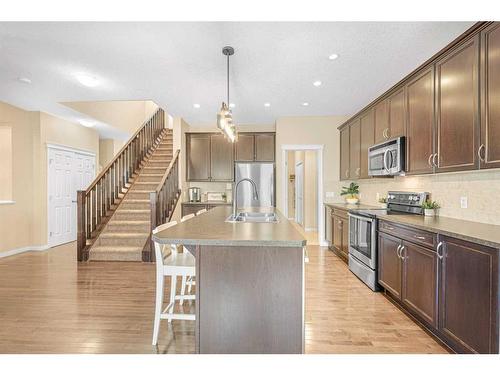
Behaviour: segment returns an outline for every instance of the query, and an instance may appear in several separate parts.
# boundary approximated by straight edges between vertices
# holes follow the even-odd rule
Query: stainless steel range
[[[389,191],[387,199],[388,209],[354,210],[349,210],[349,269],[368,286],[375,291],[379,290],[377,280],[377,232],[378,228],[377,217],[386,215],[419,214],[423,214],[423,210],[420,205],[429,198],[429,194],[424,192],[405,192]]]

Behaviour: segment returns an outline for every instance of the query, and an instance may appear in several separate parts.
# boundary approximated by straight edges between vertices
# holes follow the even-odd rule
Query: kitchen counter
[[[298,232],[280,212],[276,210],[279,222],[277,223],[229,223],[224,221],[232,214],[232,208],[227,206],[220,206],[212,209],[206,213],[198,216],[160,232],[153,236],[153,239],[161,243],[191,245],[213,245],[236,246],[266,246],[287,247],[306,246],[306,239]]]
[[[246,222],[230,223],[224,222],[233,210],[227,206],[219,206],[207,212],[153,235],[154,240],[161,243],[186,245],[196,258],[196,306],[195,345],[197,353],[212,354],[299,354],[304,352],[304,348],[305,252],[304,248],[306,241],[281,213],[277,212],[279,223],[252,223]],[[257,210],[268,212],[272,210]]]
[[[377,215],[378,219],[391,222],[397,224],[401,224],[411,226],[420,229],[439,234],[446,235],[482,245],[500,249],[500,225],[487,224],[476,222],[450,218],[446,217],[427,217],[419,215],[401,215],[396,214],[392,215]]]
[[[370,209],[378,209],[382,208],[380,206],[376,206],[363,204],[348,204],[343,202],[340,202],[336,203],[324,203],[325,206],[330,206],[328,207],[336,208],[348,211],[349,210]]]

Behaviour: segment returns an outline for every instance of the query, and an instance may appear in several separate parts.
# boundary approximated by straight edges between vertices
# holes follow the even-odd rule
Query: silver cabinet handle
[[[480,161],[483,162],[485,161],[485,156],[481,156],[484,154],[482,154],[482,150],[485,150],[485,145],[483,144],[482,143],[478,150],[478,156]]]
[[[390,138],[390,128],[386,128],[386,137],[387,139]]]
[[[394,230],[394,227],[387,226],[386,229],[390,230]]]
[[[407,257],[406,256],[406,247],[403,245],[401,248],[401,260],[404,261],[405,261]],[[405,251],[405,255],[403,257],[403,251]]]
[[[360,168],[359,167],[357,168],[355,174],[356,172],[356,176],[359,176],[360,174]]]
[[[416,236],[413,236],[417,239],[424,240],[427,238],[423,236],[414,235]]]
[[[402,245],[398,245],[397,250],[397,254],[398,258],[402,259],[401,258],[400,251],[402,247]]]
[[[434,154],[431,153],[429,156],[428,160],[428,164],[432,169],[433,165],[431,161],[432,157],[433,159]]]
[[[439,251],[442,247],[443,246],[443,242],[439,242],[439,244],[437,246],[436,250],[437,256],[439,259],[443,259],[443,254]]]
[[[383,138],[387,139],[385,138],[387,138],[386,133],[387,128],[383,130]]]
[[[436,167],[438,167],[436,160],[436,158],[438,162],[439,160],[438,152],[437,154],[436,152],[433,156],[433,165]]]
[[[349,176],[349,171],[348,168],[345,172],[345,175],[347,179]]]

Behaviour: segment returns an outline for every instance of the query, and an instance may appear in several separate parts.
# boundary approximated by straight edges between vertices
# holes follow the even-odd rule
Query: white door
[[[76,208],[77,190],[81,190],[85,189],[93,179],[95,172],[95,157],[71,151],[54,148],[48,148],[48,226],[49,234],[48,243],[50,247],[55,246],[76,240]]]
[[[298,162],[295,167],[295,219],[298,224],[303,225],[303,203],[304,171],[304,167],[302,162]]]

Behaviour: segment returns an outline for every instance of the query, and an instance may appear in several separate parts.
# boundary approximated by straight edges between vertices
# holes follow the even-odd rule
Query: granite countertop
[[[376,206],[363,204],[350,204],[343,202],[325,202],[324,205],[329,206],[335,208],[342,209],[348,211],[348,210],[371,209],[378,209],[382,208],[380,206]]]
[[[500,249],[500,225],[495,225],[444,217],[427,217],[420,215],[395,215],[382,215],[378,218],[382,220],[410,226],[431,232],[461,239],[475,243]]]
[[[153,235],[153,239],[161,243],[170,244],[197,245],[246,246],[300,247],[306,246],[306,240],[289,221],[277,210],[258,210],[267,212],[272,211],[277,212],[279,223],[231,223],[225,222],[226,218],[231,215],[232,211],[231,207],[225,206],[219,206],[207,212]]]

